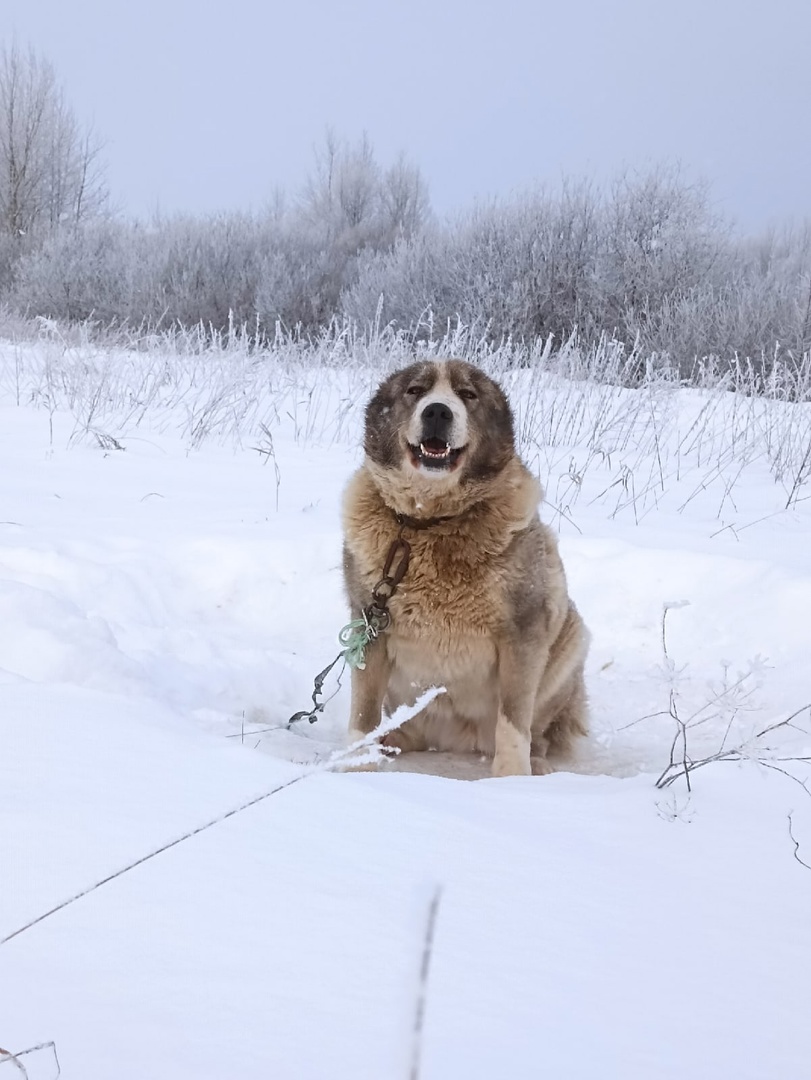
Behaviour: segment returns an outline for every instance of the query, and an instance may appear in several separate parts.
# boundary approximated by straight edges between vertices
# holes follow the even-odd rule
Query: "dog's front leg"
[[[350,742],[357,741],[374,730],[381,722],[382,708],[391,672],[392,665],[387,652],[385,636],[371,643],[367,648],[364,669],[353,668],[351,676],[351,699],[349,733]]]
[[[495,750],[492,771],[492,776],[531,775],[531,733],[534,705],[539,676],[546,658],[540,654],[536,643],[530,648],[525,644],[507,641],[499,643],[498,656],[499,707],[495,731]]]

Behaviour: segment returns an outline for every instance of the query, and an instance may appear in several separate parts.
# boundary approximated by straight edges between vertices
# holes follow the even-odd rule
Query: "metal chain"
[[[362,609],[360,619],[354,620],[342,628],[338,635],[342,650],[329,665],[316,675],[311,696],[312,708],[294,713],[287,722],[288,729],[297,722],[306,718],[311,724],[316,722],[319,716],[341,687],[341,678],[347,666],[361,669],[365,667],[366,649],[391,625],[391,614],[388,605],[406,574],[410,563],[411,547],[402,535],[409,522],[399,519],[400,528],[388,551],[381,578],[373,588],[371,603]],[[338,676],[336,689],[329,698],[323,699],[323,688],[326,678],[339,661],[344,661]]]

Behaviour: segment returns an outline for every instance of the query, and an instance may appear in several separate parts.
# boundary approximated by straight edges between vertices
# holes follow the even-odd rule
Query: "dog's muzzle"
[[[451,446],[454,424],[454,415],[450,407],[443,402],[430,402],[423,410],[420,416],[421,432],[419,445],[411,447],[414,463],[435,470],[449,470],[455,466],[464,448]]]
[[[439,440],[449,446],[454,418],[451,409],[445,404],[441,402],[434,402],[424,408],[421,415],[422,427],[422,442],[424,443],[430,440]]]

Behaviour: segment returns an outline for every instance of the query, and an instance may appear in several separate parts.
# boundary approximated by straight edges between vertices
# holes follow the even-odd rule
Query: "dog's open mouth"
[[[418,446],[410,445],[412,460],[415,467],[424,466],[430,469],[450,471],[456,467],[465,447],[453,448],[441,438],[431,437],[422,442]]]

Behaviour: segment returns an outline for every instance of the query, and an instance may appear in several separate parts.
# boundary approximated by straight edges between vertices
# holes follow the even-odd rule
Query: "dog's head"
[[[367,407],[364,447],[369,459],[384,470],[396,470],[424,481],[464,482],[471,480],[484,480],[499,473],[514,455],[514,433],[511,409],[502,388],[477,368],[461,360],[418,362],[392,375],[382,383]]]

